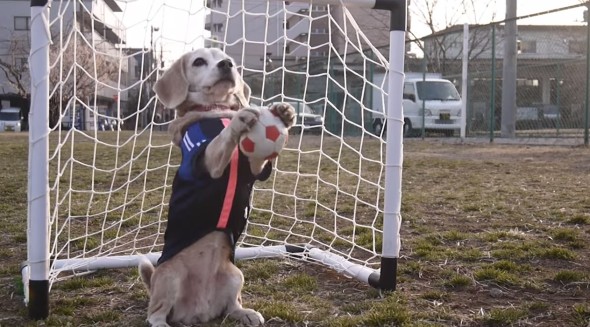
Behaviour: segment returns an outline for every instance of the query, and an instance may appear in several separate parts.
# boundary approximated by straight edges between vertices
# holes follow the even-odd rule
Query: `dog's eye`
[[[198,58],[194,60],[192,65],[197,67],[202,66],[207,64],[207,62],[202,58]]]

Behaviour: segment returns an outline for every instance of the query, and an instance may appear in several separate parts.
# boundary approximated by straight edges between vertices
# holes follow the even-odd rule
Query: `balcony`
[[[300,18],[290,26],[286,29],[286,34],[287,38],[292,39],[293,39],[297,38],[300,34],[304,33],[308,33],[311,22],[309,18],[305,16],[300,16],[296,14],[294,14],[287,18],[287,21],[291,20],[294,16],[298,16],[295,18]]]
[[[295,38],[287,43],[287,47],[286,48],[288,49],[287,54],[299,57],[300,56],[307,56],[307,53],[309,45],[307,43],[308,35],[307,31],[306,33],[301,33]]]
[[[125,30],[121,28],[113,28],[109,26],[99,19],[96,15],[92,15],[85,11],[77,13],[78,20],[81,26],[88,29],[94,28],[94,31],[100,35],[111,44],[125,44]]]

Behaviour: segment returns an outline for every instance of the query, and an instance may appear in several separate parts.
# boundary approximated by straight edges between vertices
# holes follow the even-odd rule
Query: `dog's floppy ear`
[[[186,53],[181,58],[177,59],[155,84],[153,89],[162,103],[169,108],[174,108],[181,104],[186,98],[188,94],[188,90],[189,86],[185,70],[185,62],[188,57]]]
[[[244,80],[240,78],[240,82],[241,86],[238,86],[238,90],[235,94],[239,101],[241,105],[241,107],[249,107],[249,103],[251,92],[251,88],[246,84]]]

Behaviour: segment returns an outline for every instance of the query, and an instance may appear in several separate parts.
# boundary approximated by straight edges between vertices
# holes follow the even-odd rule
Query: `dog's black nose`
[[[219,62],[218,62],[217,66],[222,72],[226,72],[230,71],[233,66],[233,64],[231,60],[230,59],[226,59]]]

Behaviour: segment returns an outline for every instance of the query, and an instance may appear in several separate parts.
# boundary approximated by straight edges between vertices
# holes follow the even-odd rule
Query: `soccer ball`
[[[251,158],[271,160],[277,157],[286,143],[288,136],[288,130],[282,121],[275,112],[266,108],[260,108],[260,114],[257,122],[251,128],[248,132],[242,135],[239,142],[239,147],[242,153]]]

